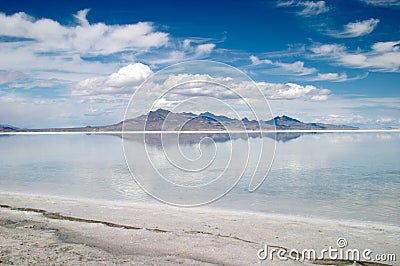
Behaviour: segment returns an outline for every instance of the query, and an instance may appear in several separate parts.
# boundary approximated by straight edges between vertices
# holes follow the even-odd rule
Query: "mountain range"
[[[121,131],[122,129],[132,131],[158,131],[222,131],[229,130],[238,131],[245,130],[250,131],[261,130],[274,130],[274,125],[277,130],[330,130],[334,129],[345,130],[359,129],[356,127],[341,125],[335,125],[320,123],[305,123],[293,118],[286,116],[277,116],[271,120],[263,121],[250,120],[246,118],[240,120],[221,115],[216,115],[209,112],[205,112],[200,114],[196,114],[189,112],[174,113],[164,109],[159,109],[134,118],[130,118],[113,125],[99,126],[92,126],[68,128],[27,129],[21,129],[6,125],[0,125],[0,131],[5,132],[18,132],[33,131],[37,132],[46,131],[56,132],[71,131],[81,131],[85,132],[102,131]]]

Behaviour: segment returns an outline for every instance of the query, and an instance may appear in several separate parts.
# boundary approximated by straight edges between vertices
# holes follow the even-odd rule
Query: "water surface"
[[[400,225],[400,133],[330,133],[328,134],[309,134],[286,141],[277,142],[275,158],[267,178],[256,192],[249,193],[250,172],[256,167],[255,163],[249,163],[243,177],[232,191],[209,206],[221,208],[315,217],[377,222]],[[77,198],[150,202],[157,202],[139,187],[131,176],[124,157],[121,138],[107,135],[37,135],[33,136],[0,136],[0,191],[53,195]],[[232,146],[241,147],[248,143],[250,147],[259,147],[261,138],[251,138],[214,142],[206,141],[200,145],[196,141],[183,143],[178,151],[175,147],[162,147],[156,142],[148,143],[147,149],[152,158],[158,158],[156,167],[174,182],[190,186],[212,181],[214,173],[218,174],[223,170],[227,157],[223,154],[228,154]],[[201,175],[177,173],[177,168],[165,161],[165,152],[172,154],[180,152],[188,159],[195,160],[203,156],[197,163],[199,167],[204,166],[211,157],[206,157],[215,153],[215,149],[224,152],[216,155],[215,162],[208,167],[208,171],[200,171]],[[138,162],[139,169],[135,169],[142,179],[151,182],[153,173],[141,169]],[[152,184],[152,189],[168,196],[175,191],[164,191],[160,184]],[[232,165],[227,177],[236,172],[243,171],[242,166],[238,163]],[[132,151],[143,149],[143,142],[132,140]],[[143,153],[133,153],[139,163],[144,157]],[[235,159],[239,161],[242,154],[236,152]],[[180,158],[172,158],[176,163]]]

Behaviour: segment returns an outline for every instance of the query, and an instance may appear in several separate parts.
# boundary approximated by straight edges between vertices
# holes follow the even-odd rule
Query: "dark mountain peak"
[[[182,112],[184,113],[180,113],[189,117],[193,117],[197,116],[197,115],[191,112]]]
[[[168,115],[170,112],[171,111],[164,109],[160,108],[155,111],[150,111],[150,113],[164,115],[164,114]]]
[[[277,129],[310,129],[309,126],[309,124],[304,123],[296,119],[284,115],[282,116],[278,116],[274,118],[271,122],[274,123]]]
[[[18,131],[19,129],[19,128],[6,124],[0,124],[0,132],[11,132]]]
[[[210,112],[204,112],[199,115],[201,116],[210,118],[220,121],[229,121],[234,120],[234,119],[221,115],[216,115]]]
[[[154,111],[150,111],[148,114],[148,119],[154,119],[156,118],[161,119],[165,119],[171,112],[169,110],[161,109],[161,108]]]
[[[202,112],[204,113],[200,113],[200,116],[214,117],[215,115],[213,113],[209,112]]]
[[[256,120],[250,120],[246,117],[244,117],[244,118],[240,120],[244,123],[250,123],[255,124],[253,123],[258,123],[258,121]]]
[[[293,122],[302,123],[302,122],[298,120],[285,115],[281,115],[283,116],[276,116],[274,119],[275,123],[277,121],[284,121]]]
[[[15,130],[18,130],[20,128],[12,126],[8,124],[0,124],[0,128],[7,128]]]

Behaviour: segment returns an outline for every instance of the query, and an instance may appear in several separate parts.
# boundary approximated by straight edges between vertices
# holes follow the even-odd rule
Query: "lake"
[[[188,202],[205,201],[223,196],[213,201],[207,207],[334,219],[339,219],[400,225],[400,133],[388,133],[330,133],[298,135],[291,138],[282,138],[278,141],[268,138],[241,138],[212,140],[207,138],[199,144],[197,139],[183,141],[181,145],[162,145],[156,140],[148,139],[145,146],[140,138],[121,141],[121,137],[108,135],[9,135],[0,137],[0,192],[54,195],[73,198],[158,203],[154,197],[167,201]],[[260,167],[267,172],[272,156],[271,149],[276,143],[276,152],[268,175],[257,190],[249,192],[248,187],[255,168]],[[266,157],[261,159],[259,167],[254,159],[254,148],[260,147],[263,142],[268,149]],[[255,178],[262,182],[262,174],[256,171]],[[225,195],[224,190],[236,184],[236,185]],[[165,184],[175,184],[179,188],[169,187]],[[142,188],[153,195],[149,196]],[[195,189],[202,190],[198,194]],[[128,166],[125,159],[125,149]],[[132,177],[130,170],[136,178]]]

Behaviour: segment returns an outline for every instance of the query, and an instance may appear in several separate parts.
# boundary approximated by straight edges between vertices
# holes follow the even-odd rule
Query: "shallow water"
[[[162,199],[188,201],[202,200],[208,197],[212,198],[224,191],[226,184],[234,184],[236,177],[231,177],[243,173],[243,177],[231,191],[220,199],[210,204],[210,207],[245,210],[314,217],[379,222],[396,225],[400,225],[400,133],[326,133],[322,134],[308,134],[289,140],[276,142],[276,152],[269,174],[260,187],[255,192],[249,193],[248,188],[252,173],[257,164],[257,149],[264,140],[267,156],[261,160],[261,169],[268,170],[271,148],[275,144],[274,140],[255,138],[212,141],[206,138],[199,146],[198,141],[186,141],[179,146],[162,146],[156,141],[149,141],[145,147],[141,141],[135,140],[124,141],[130,168],[140,183],[152,194]],[[131,175],[125,160],[123,147],[121,138],[107,135],[38,135],[34,136],[0,136],[0,191],[53,195],[78,198],[157,202],[139,187]],[[182,191],[168,188],[156,178],[152,166],[168,181],[188,188],[185,195]],[[190,187],[205,187],[199,195],[190,191]],[[221,183],[215,183],[212,187],[204,186],[222,176]],[[258,181],[262,180],[262,171],[255,176]],[[152,159],[152,164],[145,164],[148,158]],[[247,162],[245,170],[243,162]],[[225,166],[230,162],[229,169]]]

